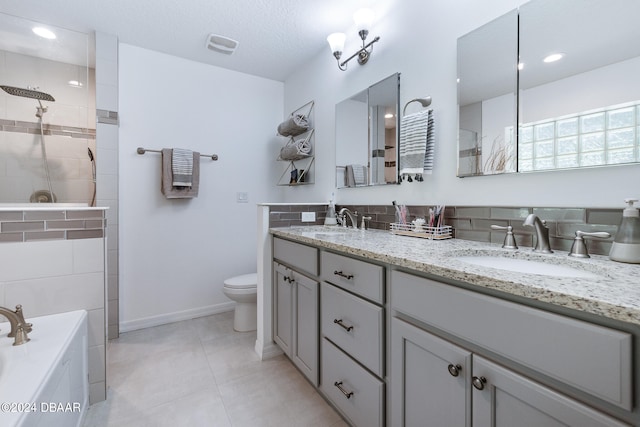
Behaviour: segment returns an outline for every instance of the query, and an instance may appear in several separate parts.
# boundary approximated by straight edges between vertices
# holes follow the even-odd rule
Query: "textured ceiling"
[[[323,50],[331,59],[326,37],[331,32],[339,31],[356,34],[352,19],[354,12],[361,7],[370,7],[376,11],[376,2],[387,6],[394,1],[300,0],[71,0],[0,0],[0,12],[47,24],[87,33],[98,31],[117,35],[121,42],[193,60],[272,79],[282,81],[300,65]],[[208,33],[216,33],[239,41],[238,50],[231,56],[209,51],[205,46]]]

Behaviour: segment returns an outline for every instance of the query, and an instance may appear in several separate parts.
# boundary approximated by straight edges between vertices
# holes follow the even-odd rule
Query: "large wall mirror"
[[[400,74],[396,73],[337,104],[335,108],[336,120],[336,188],[371,186],[396,183],[398,175],[397,163],[398,155],[398,119]]]
[[[458,42],[459,102],[459,150],[458,177],[513,172],[528,172],[636,163],[640,161],[640,59],[640,26],[636,24],[640,11],[640,2],[636,0],[532,0],[519,8],[460,38]],[[500,83],[509,82],[510,94],[505,89],[490,91],[491,82]],[[518,55],[514,57],[512,44],[519,45]],[[513,27],[519,22],[519,31]]]

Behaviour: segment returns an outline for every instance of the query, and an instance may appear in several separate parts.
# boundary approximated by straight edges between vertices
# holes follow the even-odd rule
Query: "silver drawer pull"
[[[448,370],[450,374],[454,377],[458,377],[459,374],[462,369],[461,365],[457,364],[458,365],[449,364],[448,366]]]
[[[336,271],[338,270],[334,271],[334,275],[337,275],[344,278],[348,280],[351,280],[354,276],[355,275],[349,274],[345,274],[341,271]]]
[[[334,323],[337,324],[343,328],[348,332],[354,329],[354,327],[352,326],[348,326],[344,325],[342,319],[334,319]]]
[[[475,388],[479,390],[483,390],[487,381],[485,377],[478,377],[474,376],[472,379],[472,384]]]
[[[342,381],[338,382],[335,382],[334,385],[336,387],[342,392],[347,399],[348,399],[355,394],[351,391],[352,392],[347,392],[342,386]]]

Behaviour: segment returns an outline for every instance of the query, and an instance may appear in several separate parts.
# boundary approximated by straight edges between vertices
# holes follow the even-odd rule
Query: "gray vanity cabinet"
[[[473,356],[473,403],[472,422],[473,426],[533,426],[556,427],[570,426],[583,427],[622,427],[631,425],[623,423],[518,374],[479,356]]]
[[[355,427],[381,427],[385,424],[385,311],[382,305],[384,301],[384,267],[334,253],[322,251],[320,255],[321,285],[321,389],[325,395],[345,416]]]
[[[396,426],[451,426],[466,427],[470,426],[469,412],[471,408],[470,375],[466,375],[471,369],[471,352],[453,344],[397,318],[392,318],[391,326],[392,330],[391,356],[392,364],[391,398],[392,416],[391,425]]]
[[[391,360],[391,417],[394,426],[432,426],[450,425],[479,427],[500,426],[627,426],[593,407],[632,409],[632,336],[627,333],[496,298],[399,271],[393,271],[391,277],[392,337]],[[571,397],[572,392],[577,396],[595,396],[602,402],[591,407]],[[502,365],[491,362],[490,358],[497,357]]]
[[[274,339],[284,352],[316,387],[318,384],[318,282],[302,275],[278,263],[274,263],[275,281],[275,304]]]
[[[312,274],[315,268],[317,275],[317,249],[280,239],[274,239],[274,258],[286,262],[288,266],[275,261],[273,266],[274,276],[273,284],[274,318],[274,340],[313,385],[318,386],[319,380],[318,360],[319,348],[319,285],[317,281],[296,269],[298,268]]]

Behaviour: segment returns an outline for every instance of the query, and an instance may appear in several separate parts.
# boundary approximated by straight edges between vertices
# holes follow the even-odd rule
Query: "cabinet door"
[[[478,356],[474,356],[473,363],[473,427],[505,426],[536,427],[572,426],[579,427],[608,427],[629,426],[610,417],[502,367]]]
[[[274,312],[275,314],[273,327],[274,331],[274,340],[288,356],[291,354],[293,312],[292,314],[293,289],[293,274],[291,270],[278,263],[274,263]]]
[[[318,357],[319,349],[318,334],[319,326],[318,322],[319,288],[318,282],[294,272],[295,282],[294,297],[295,301],[294,306],[295,319],[294,326],[294,337],[292,358],[294,362],[299,368],[316,387],[318,384]]]
[[[396,426],[417,426],[421,427],[464,426],[469,427],[471,423],[469,417],[471,406],[470,401],[471,353],[463,349],[399,319],[392,318],[392,330],[391,363],[392,367],[391,386],[392,390],[391,403],[391,425]]]

